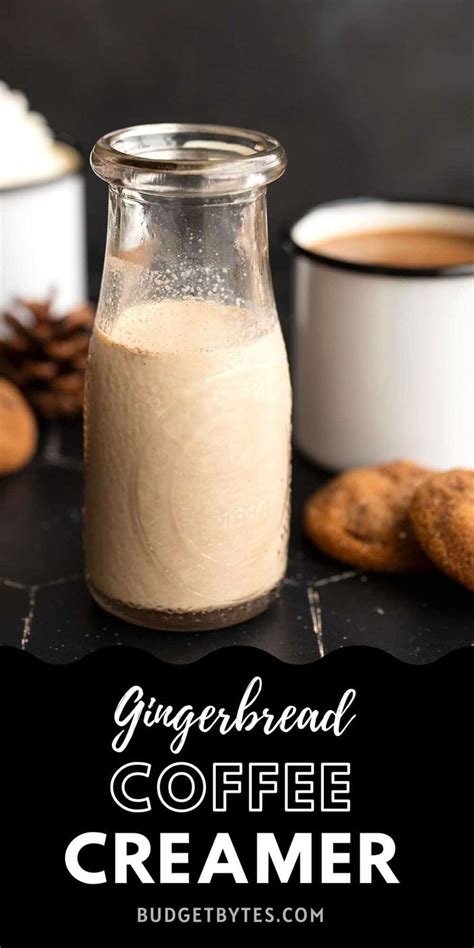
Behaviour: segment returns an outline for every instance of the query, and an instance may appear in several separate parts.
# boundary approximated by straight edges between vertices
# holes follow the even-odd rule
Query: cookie
[[[0,474],[9,474],[21,468],[30,461],[35,452],[37,443],[37,425],[35,417],[31,409],[17,387],[5,379],[0,378]]]
[[[474,471],[459,469],[432,475],[415,492],[410,510],[410,516],[415,534],[422,548],[439,569],[474,592]]]
[[[362,569],[392,572],[416,571],[430,568],[430,563],[415,538],[408,513],[414,492],[431,472],[407,461],[396,461],[382,465],[351,470],[341,473],[313,495],[306,503],[304,511],[304,530],[323,552],[341,561]]]

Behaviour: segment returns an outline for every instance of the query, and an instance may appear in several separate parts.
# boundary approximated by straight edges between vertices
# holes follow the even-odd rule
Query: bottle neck
[[[101,306],[108,305],[104,297],[110,295],[110,270],[118,267],[125,275],[128,303],[135,297],[137,301],[170,298],[189,298],[206,299],[247,308],[256,313],[267,313],[275,307],[269,265],[266,202],[266,188],[262,188],[242,194],[210,199],[169,197],[144,195],[137,191],[114,186],[110,188],[107,248],[107,258],[101,295]]]

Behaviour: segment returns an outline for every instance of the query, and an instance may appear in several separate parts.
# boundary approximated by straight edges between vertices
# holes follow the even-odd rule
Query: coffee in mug
[[[295,398],[294,432],[296,445],[307,457],[332,470],[406,458],[430,468],[474,467],[474,376],[471,368],[474,349],[474,213],[471,209],[437,204],[359,199],[320,205],[294,224],[290,234],[295,260],[293,315],[293,378]]]
[[[447,231],[427,230],[385,229],[364,231],[338,235],[317,242],[313,249],[332,258],[387,267],[430,268],[454,267],[474,263],[474,240],[472,235]]]

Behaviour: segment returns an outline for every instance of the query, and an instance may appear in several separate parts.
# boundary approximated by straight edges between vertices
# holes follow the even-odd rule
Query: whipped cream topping
[[[79,165],[80,161],[78,154],[74,149],[55,140],[54,135],[45,118],[40,114],[30,110],[29,103],[23,93],[9,88],[4,82],[0,82],[0,123],[2,142],[0,153],[0,189],[24,185],[46,180],[59,176]]]

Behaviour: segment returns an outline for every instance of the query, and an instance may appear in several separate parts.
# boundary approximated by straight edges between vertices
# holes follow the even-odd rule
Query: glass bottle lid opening
[[[135,126],[109,133],[97,141],[91,154],[91,165],[97,175],[111,184],[150,193],[174,195],[214,196],[250,190],[264,186],[277,179],[286,169],[286,155],[284,149],[275,138],[259,132],[222,126],[170,123]]]

